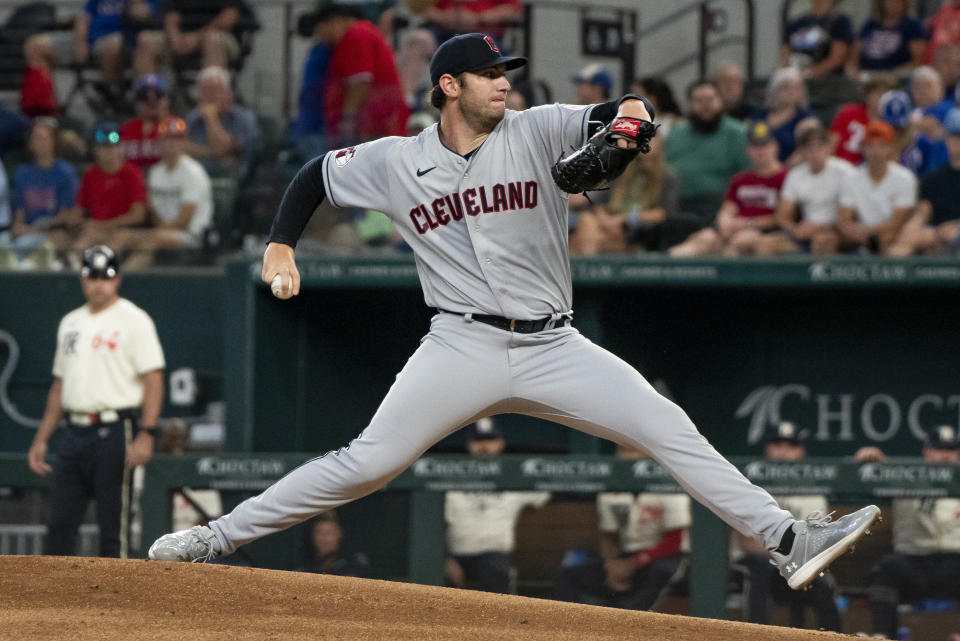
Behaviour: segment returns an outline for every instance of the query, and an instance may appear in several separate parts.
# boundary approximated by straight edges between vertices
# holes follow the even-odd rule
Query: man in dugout
[[[924,498],[898,498],[893,501],[893,553],[884,556],[871,570],[868,587],[872,616],[873,634],[882,638],[895,638],[899,627],[898,604],[922,598],[960,599],[960,497],[928,497]],[[960,461],[960,441],[956,427],[943,424],[928,431],[921,451],[926,464],[955,465]],[[887,458],[878,447],[863,447],[854,455],[857,462],[883,462]]]

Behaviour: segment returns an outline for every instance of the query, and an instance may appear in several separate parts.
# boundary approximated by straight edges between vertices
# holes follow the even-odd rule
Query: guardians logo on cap
[[[431,60],[430,67],[431,83],[437,85],[441,76],[448,74],[456,76],[464,72],[476,71],[504,64],[508,70],[519,68],[527,63],[527,59],[523,57],[503,56],[492,36],[480,33],[470,33],[456,36],[448,40],[438,47]]]

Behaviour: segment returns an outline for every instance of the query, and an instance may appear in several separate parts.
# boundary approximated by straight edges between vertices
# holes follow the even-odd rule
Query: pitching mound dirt
[[[23,641],[218,640],[241,641],[329,639],[347,640],[424,641],[511,640],[576,641],[640,639],[662,641],[752,641],[825,641],[851,638],[833,634],[587,606],[418,585],[214,565],[198,565],[111,559],[7,556],[0,559],[0,639]]]

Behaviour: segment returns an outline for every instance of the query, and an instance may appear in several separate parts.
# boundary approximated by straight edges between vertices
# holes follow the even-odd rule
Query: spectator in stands
[[[926,49],[924,63],[933,64],[937,54],[943,47],[960,45],[960,0],[946,0],[938,11],[928,20],[929,40]]]
[[[731,180],[714,226],[707,228],[695,233],[683,243],[670,249],[670,256],[680,257],[710,254],[722,254],[730,256],[748,255],[757,253],[765,234],[777,230],[778,226],[774,215],[786,175],[787,169],[778,159],[777,141],[768,125],[762,121],[748,125],[748,143],[747,152],[751,162],[751,169],[737,173]]]
[[[71,63],[86,64],[92,55],[100,65],[102,84],[101,88],[114,97],[119,94],[118,86],[122,79],[125,52],[133,51],[135,63],[143,57],[142,49],[134,50],[137,32],[148,25],[158,10],[159,0],[86,0],[83,11],[75,18],[72,32],[60,31],[34,34],[24,41],[24,54],[26,66],[21,88],[21,108],[28,116],[55,115],[58,110],[52,79],[52,68],[58,64],[63,65]]]
[[[960,573],[960,498],[899,498],[893,500],[893,553],[882,558],[871,570],[867,592],[870,599],[873,633],[887,638],[895,638],[899,628],[898,604],[925,597],[960,599],[960,582],[956,581]],[[955,426],[943,425],[929,429],[922,450],[922,457],[927,464],[955,467],[960,461],[960,441]],[[864,447],[855,454],[855,460],[862,463],[882,462],[886,459],[884,453],[876,447]]]
[[[326,134],[331,147],[339,147],[388,135],[404,136],[410,111],[404,100],[392,48],[372,23],[358,17],[354,8],[333,4],[324,7],[318,13],[318,23],[321,30],[321,40],[332,49],[325,106],[326,114]]]
[[[857,77],[860,71],[871,72],[889,72],[904,75],[922,63],[927,42],[925,30],[921,22],[909,15],[909,0],[874,0],[874,11],[872,16],[866,20],[853,47],[847,66],[848,76]]]
[[[551,494],[544,492],[468,492],[452,491],[445,494],[445,512],[447,549],[446,572],[447,583],[453,587],[474,589],[505,594],[511,592],[512,555],[515,544],[515,526],[522,511],[527,507],[541,507],[549,501]],[[498,457],[505,450],[505,441],[502,434],[490,418],[484,418],[466,428],[466,446],[471,456],[485,459]]]
[[[807,590],[793,591],[770,563],[768,551],[754,540],[735,532],[734,539],[737,549],[744,555],[734,562],[745,569],[744,588],[747,620],[752,623],[770,624],[770,600],[785,603],[790,607],[790,627],[805,628],[805,607],[809,606],[816,612],[818,629],[842,632],[840,615],[836,604],[837,586],[832,574],[828,574],[815,579]],[[769,461],[800,461],[806,458],[805,438],[792,422],[783,422],[768,428],[764,436],[764,458]],[[828,513],[827,500],[821,495],[789,495],[776,497],[780,506],[800,518],[815,511],[823,515]]]
[[[428,27],[433,32],[438,46],[454,35],[479,32],[491,35],[501,48],[503,35],[509,23],[522,19],[523,11],[520,0],[437,0],[423,12]]]
[[[752,111],[748,119],[755,122],[767,122],[778,143],[779,160],[791,166],[799,162],[799,158],[792,158],[796,149],[795,130],[800,123],[806,120],[816,120],[817,116],[810,108],[806,90],[800,73],[796,68],[787,67],[776,71],[769,80],[766,91],[765,107]]]
[[[161,160],[149,170],[147,178],[149,228],[118,230],[114,239],[115,247],[135,251],[125,264],[125,269],[136,269],[150,264],[153,252],[160,250],[183,249],[198,249],[202,247],[204,234],[211,223],[213,215],[212,190],[210,180],[201,164],[184,153],[187,145],[187,128],[184,120],[169,115],[158,126],[158,138]]]
[[[724,114],[722,102],[716,85],[710,81],[700,80],[691,84],[687,91],[688,111],[686,120],[675,125],[665,141],[666,158],[678,178],[680,190],[680,211],[701,216],[708,221],[720,207],[729,180],[737,172],[749,168],[749,160],[746,154],[746,133],[744,124]]]
[[[826,129],[818,125],[805,129],[798,139],[798,146],[802,151],[804,161],[790,170],[786,176],[775,216],[788,241],[781,238],[765,242],[776,244],[776,251],[766,253],[787,253],[799,251],[808,251],[814,254],[835,254],[839,248],[839,237],[834,228],[836,221],[842,187],[853,179],[854,169],[848,162],[831,156],[831,147]]]
[[[636,157],[617,180],[611,190],[609,198],[580,213],[575,230],[570,239],[572,251],[581,255],[594,255],[600,253],[621,253],[627,251],[661,251],[685,237],[691,228],[699,228],[704,224],[701,219],[681,216],[678,210],[678,187],[676,178],[666,163],[659,138],[653,138],[649,153]]]
[[[572,77],[576,93],[576,105],[591,105],[606,102],[610,99],[611,90],[613,85],[613,78],[610,72],[603,66],[595,63],[586,66]]]
[[[301,17],[298,26],[298,35],[311,38],[311,46],[305,58],[302,72],[297,115],[290,128],[292,146],[315,148],[317,152],[303,158],[304,163],[309,157],[313,157],[327,150],[323,135],[325,126],[325,96],[328,78],[331,49],[321,40],[321,30],[314,11]],[[307,144],[302,143],[306,139],[310,139]]]
[[[401,39],[396,59],[405,101],[412,111],[417,111],[426,105],[432,85],[429,72],[429,63],[437,47],[436,41],[433,35],[429,30],[421,28],[413,28],[405,31]]]
[[[891,82],[881,76],[866,81],[861,88],[861,98],[860,102],[844,104],[839,110],[830,126],[830,139],[834,155],[855,165],[859,165],[863,159],[861,152],[861,144],[868,122],[881,119],[878,107],[881,96],[895,87]]]
[[[943,140],[932,140],[921,133],[911,117],[914,110],[908,94],[901,91],[890,91],[882,96],[878,106],[882,120],[894,128],[896,135],[896,146],[900,163],[922,178],[926,174],[947,161],[947,151]]]
[[[259,140],[259,129],[255,114],[247,108],[234,103],[229,72],[221,67],[213,66],[204,68],[198,76],[199,94],[199,104],[185,118],[189,140],[188,153],[199,160],[209,174],[219,176],[231,176],[242,179],[249,175]]]
[[[956,94],[957,84],[960,79],[960,45],[946,45],[939,48],[936,53],[933,60],[933,66],[940,74],[944,84],[945,96],[956,98]]]
[[[629,609],[648,610],[653,608],[673,579],[681,575],[685,568],[684,553],[688,551],[688,529],[691,523],[690,498],[684,493],[662,494],[655,493],[605,492],[597,496],[599,538],[599,556],[574,552],[567,555],[556,579],[555,594],[560,601],[582,602],[586,597],[599,597],[608,605]],[[617,445],[617,458],[638,460],[650,458],[646,452]]]
[[[0,156],[10,151],[22,149],[23,145],[31,127],[31,120],[21,113],[0,104]]]
[[[943,83],[939,73],[932,67],[924,65],[917,68],[910,75],[910,94],[914,107],[911,118],[915,123],[919,132],[932,140],[943,137],[942,124],[947,114],[955,105],[952,99],[945,99]]]
[[[366,555],[358,552],[345,553],[342,549],[343,532],[336,512],[332,510],[316,517],[310,522],[308,530],[309,534],[305,562],[295,571],[364,578],[368,576],[370,571],[370,564]]]
[[[836,12],[835,0],[811,0],[811,13],[802,15],[788,23],[784,33],[784,41],[781,47],[779,67],[793,66],[800,69],[805,78],[817,78],[831,74],[841,73],[847,60],[854,37],[852,23],[848,15]]]
[[[63,228],[71,223],[71,215],[75,202],[78,182],[76,172],[72,165],[56,157],[57,122],[50,118],[39,118],[34,121],[28,143],[34,162],[18,167],[14,180],[13,211],[13,226],[14,246],[22,261],[29,253],[49,242],[54,248],[65,249],[71,241]]]
[[[919,201],[913,215],[904,226],[899,236],[889,250],[891,256],[908,256],[915,253],[940,254],[958,250],[960,234],[960,109],[954,109],[948,114],[944,126],[950,160],[921,179]]]
[[[864,250],[874,253],[885,253],[897,237],[916,203],[917,193],[917,178],[912,172],[892,160],[895,154],[894,145],[895,133],[890,125],[880,121],[874,121],[868,124],[863,141],[864,164],[856,169],[854,178],[844,186],[841,192],[837,226],[844,248]]]
[[[112,237],[120,228],[141,226],[146,220],[145,208],[146,194],[142,172],[136,165],[126,162],[118,128],[114,123],[103,123],[96,129],[94,137],[94,153],[95,163],[84,173],[71,219],[81,221],[80,233],[73,247],[80,249],[104,242]]]
[[[745,101],[745,84],[744,73],[739,64],[729,61],[725,61],[718,65],[714,70],[710,78],[716,85],[720,93],[725,113],[738,120],[745,120],[753,109]]]
[[[189,56],[201,54],[203,68],[216,66],[226,69],[229,62],[240,56],[241,19],[245,8],[241,0],[165,0],[164,29],[171,52],[177,56]],[[165,49],[162,42],[151,41],[154,56],[162,55]]]
[[[661,76],[649,76],[635,80],[630,91],[642,95],[652,102],[656,115],[656,122],[659,126],[657,136],[662,139],[666,139],[669,135],[674,124],[682,118],[681,110],[667,81]]]
[[[135,85],[136,117],[124,122],[119,131],[124,145],[126,158],[140,168],[144,172],[159,160],[160,156],[157,140],[158,127],[161,121],[168,116],[168,101],[166,93],[166,84],[162,77],[155,74],[148,74],[140,77]]]

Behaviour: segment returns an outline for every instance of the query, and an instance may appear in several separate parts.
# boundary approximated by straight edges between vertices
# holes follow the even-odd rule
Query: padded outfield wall
[[[949,260],[814,259],[681,261],[618,258],[574,261],[575,324],[585,335],[631,362],[663,391],[679,402],[723,454],[752,455],[765,425],[791,419],[810,436],[810,455],[845,455],[865,444],[876,444],[895,454],[916,455],[922,430],[938,424],[960,424],[960,262]],[[121,292],[153,315],[167,356],[168,374],[186,368],[193,371],[198,390],[193,405],[166,404],[164,415],[197,415],[209,401],[226,400],[229,451],[321,451],[339,447],[361,430],[425,331],[429,319],[412,260],[401,258],[311,259],[302,263],[304,292],[293,301],[279,302],[259,282],[257,261],[232,262],[225,272],[182,272],[127,275]],[[18,344],[21,358],[5,390],[21,415],[39,418],[49,383],[57,321],[82,301],[75,275],[6,273],[0,276],[0,325]],[[500,419],[515,450],[606,454],[611,446],[562,427],[517,415]],[[0,451],[25,451],[33,434],[0,410]],[[461,441],[455,435],[440,448],[457,452]],[[0,368],[7,364],[8,348],[0,344]]]

